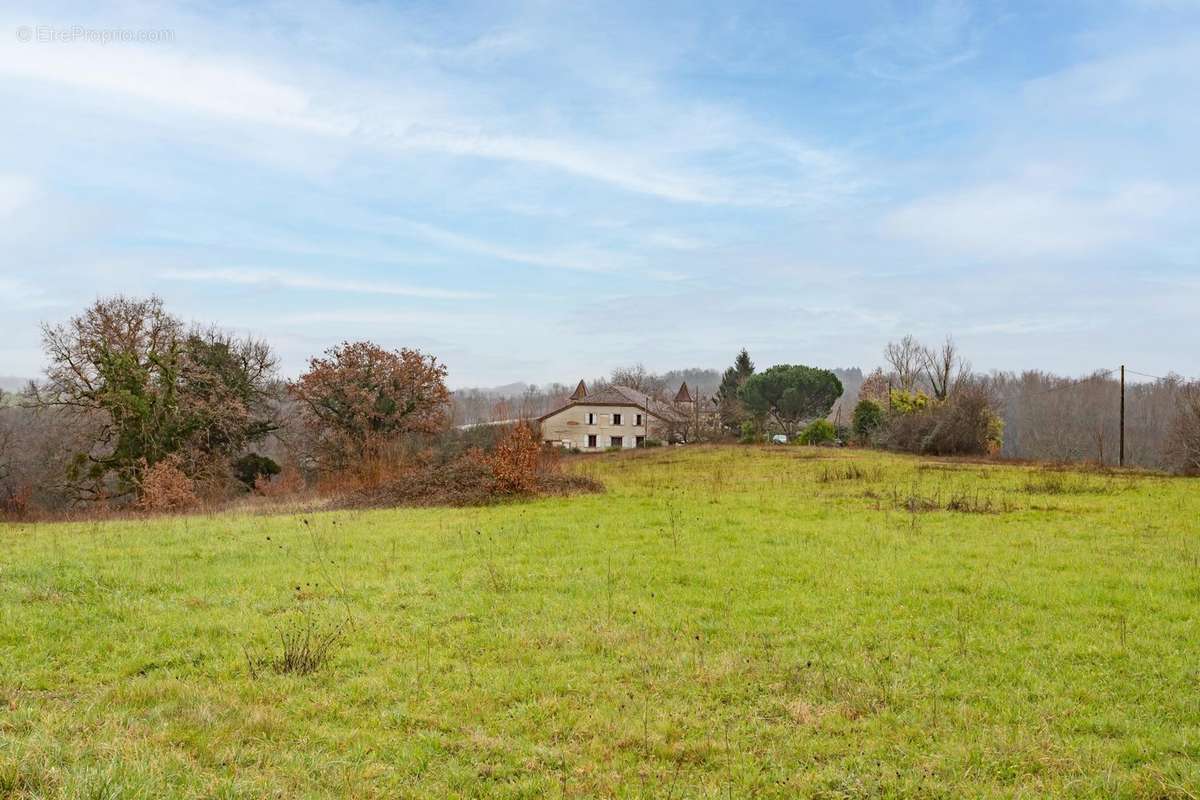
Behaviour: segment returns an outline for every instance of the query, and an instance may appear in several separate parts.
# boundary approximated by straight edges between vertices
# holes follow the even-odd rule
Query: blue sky
[[[652,369],[726,365],[742,345],[760,362],[873,366],[887,340],[909,332],[934,341],[952,332],[978,369],[1045,368],[1073,374],[1125,362],[1149,373],[1200,373],[1200,156],[1200,2],[1185,0],[1036,3],[964,2],[928,3],[229,3],[5,4],[0,20],[0,376],[40,372],[39,322],[63,320],[101,294],[160,294],[179,315],[268,338],[292,375],[310,356],[345,338],[423,348],[448,363],[453,386],[576,379],[640,360]],[[45,34],[46,30],[170,31],[168,41],[100,43]]]

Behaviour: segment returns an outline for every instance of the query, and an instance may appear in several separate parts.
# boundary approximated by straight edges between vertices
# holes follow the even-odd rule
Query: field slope
[[[578,459],[571,465],[606,482],[608,493],[482,509],[351,512],[272,517],[230,515],[57,525],[0,525],[0,796],[31,797],[1013,797],[1200,797],[1200,483],[1184,480],[913,459],[868,453],[782,448],[680,448]],[[345,643],[311,675],[278,672],[279,636],[307,623],[345,626]]]

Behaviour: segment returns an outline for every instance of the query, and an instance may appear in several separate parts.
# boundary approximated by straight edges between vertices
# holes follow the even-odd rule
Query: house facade
[[[539,418],[542,441],[548,444],[587,451],[598,451],[613,448],[631,448],[643,446],[646,440],[680,441],[686,438],[691,399],[685,384],[677,395],[674,403],[665,403],[626,386],[611,386],[590,394],[581,380],[566,405]]]

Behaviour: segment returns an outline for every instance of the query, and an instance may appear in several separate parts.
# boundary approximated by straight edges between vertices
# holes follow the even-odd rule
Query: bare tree
[[[940,401],[947,399],[964,382],[970,371],[970,364],[963,359],[950,335],[948,335],[939,349],[924,347],[919,348],[918,359],[929,384],[933,397]]]
[[[914,391],[921,374],[923,349],[919,342],[910,334],[905,336],[899,342],[889,342],[884,351],[885,359],[891,367],[894,372],[900,388],[907,392]]]
[[[610,375],[610,384],[626,386],[653,397],[658,397],[664,394],[666,386],[665,382],[660,376],[650,373],[642,363],[627,367],[615,368]]]
[[[15,438],[14,431],[5,411],[6,401],[6,396],[3,390],[0,390],[0,483],[4,482],[12,472],[13,449]]]
[[[1170,450],[1175,469],[1185,474],[1200,474],[1200,383],[1190,383],[1179,389],[1177,402],[1178,406],[1173,428]]]

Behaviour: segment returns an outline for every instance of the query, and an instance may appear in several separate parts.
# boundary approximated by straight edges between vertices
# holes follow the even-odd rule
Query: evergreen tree
[[[722,424],[726,429],[735,433],[739,431],[742,422],[746,416],[744,407],[739,398],[738,390],[749,377],[754,374],[755,368],[747,350],[743,348],[736,357],[733,366],[725,370],[717,394]]]
[[[834,404],[843,392],[843,386],[835,374],[828,370],[799,365],[782,364],[774,366],[747,379],[739,391],[740,398],[749,412],[759,418],[768,419],[790,439],[798,427],[828,415]]]

